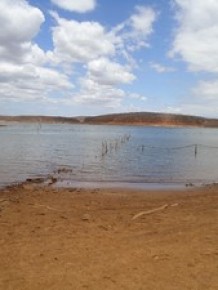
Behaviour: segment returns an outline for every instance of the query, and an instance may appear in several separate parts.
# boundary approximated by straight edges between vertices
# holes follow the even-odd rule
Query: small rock
[[[67,217],[62,215],[61,214],[60,218],[65,219],[67,219]]]
[[[157,255],[154,255],[153,258],[156,262],[157,261],[161,258]]]
[[[53,177],[52,176],[51,181],[52,183],[56,183],[57,182],[57,178]]]
[[[171,207],[175,207],[179,206],[179,203],[175,203],[171,205]]]
[[[192,183],[188,183],[187,182],[186,187],[193,187],[195,185]]]
[[[103,230],[106,231],[108,231],[112,229],[112,227],[110,226],[99,225],[98,227]]]
[[[85,214],[82,216],[82,220],[85,221],[90,221],[91,220],[91,216],[89,214]]]

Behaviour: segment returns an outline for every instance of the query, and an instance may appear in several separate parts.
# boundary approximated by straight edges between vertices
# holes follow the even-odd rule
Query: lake
[[[0,187],[10,184],[21,182],[29,178],[34,178],[51,174],[64,183],[73,185],[78,182],[90,184],[103,183],[114,184],[119,183],[140,184],[150,184],[157,183],[162,184],[209,183],[218,181],[218,129],[196,128],[165,128],[155,127],[84,125],[52,124],[23,124],[17,123],[0,128]]]

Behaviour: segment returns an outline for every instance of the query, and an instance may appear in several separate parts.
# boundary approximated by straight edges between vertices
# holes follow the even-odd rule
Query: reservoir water
[[[21,182],[29,178],[43,177],[50,174],[60,181],[70,182],[72,185],[77,182],[83,183],[97,183],[101,182],[112,183],[116,182],[133,183],[209,183],[218,181],[218,129],[192,128],[167,128],[153,127],[88,125],[48,124],[11,124],[0,128],[0,187],[10,184]]]

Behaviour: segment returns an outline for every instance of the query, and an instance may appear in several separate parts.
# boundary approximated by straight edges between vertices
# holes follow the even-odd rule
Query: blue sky
[[[0,114],[13,115],[58,115],[65,116],[94,115],[110,113],[141,111],[149,111],[200,115],[208,117],[218,117],[218,0],[119,0],[115,1],[101,0],[0,0]]]

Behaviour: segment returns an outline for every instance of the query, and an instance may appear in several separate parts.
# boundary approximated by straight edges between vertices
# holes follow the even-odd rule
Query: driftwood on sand
[[[63,211],[52,207],[41,204],[34,204],[35,207],[43,207],[49,210],[62,212]]]
[[[170,205],[166,204],[162,206],[151,210],[143,211],[133,216],[132,220],[134,220],[144,215],[148,215],[165,209]]]
[[[133,216],[132,220],[135,220],[142,216],[152,214],[156,212],[162,211],[163,210],[169,207],[169,206],[174,207],[179,205],[176,203],[171,205],[167,204],[166,204],[157,208],[145,211],[140,212],[137,214]]]

